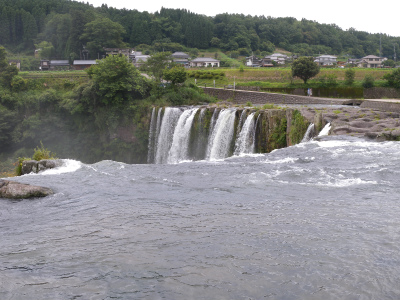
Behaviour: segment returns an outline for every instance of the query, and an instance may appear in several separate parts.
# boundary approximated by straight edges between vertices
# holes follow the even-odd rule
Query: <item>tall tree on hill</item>
[[[125,32],[124,28],[118,23],[114,22],[107,18],[98,17],[93,21],[86,24],[84,32],[80,39],[86,46],[89,51],[89,56],[92,58],[98,58],[100,55],[105,53],[104,49],[105,47],[114,48],[121,48],[125,47],[125,43],[123,42],[122,37]]]

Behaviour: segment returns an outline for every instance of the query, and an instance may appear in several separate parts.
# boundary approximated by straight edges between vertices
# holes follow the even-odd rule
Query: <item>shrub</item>
[[[364,77],[363,83],[362,81],[362,86],[365,88],[372,88],[374,85],[374,77],[372,75],[368,74]]]
[[[355,70],[351,68],[347,69],[346,68],[345,75],[345,84],[350,86],[353,85],[353,84],[355,80]]]

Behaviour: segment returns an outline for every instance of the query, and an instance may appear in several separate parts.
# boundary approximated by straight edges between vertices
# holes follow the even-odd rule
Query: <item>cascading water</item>
[[[174,131],[172,144],[169,153],[167,161],[169,163],[177,163],[183,160],[189,159],[188,155],[189,153],[189,149],[190,131],[192,126],[193,120],[198,108],[192,108],[194,109],[185,110],[181,115],[176,126]]]
[[[213,130],[211,136],[208,147],[207,159],[212,160],[222,159],[228,157],[230,150],[234,132],[234,128],[235,116],[236,111],[231,109],[223,109],[219,114],[217,121]]]
[[[237,155],[249,153],[253,153],[254,151],[255,142],[254,138],[255,134],[255,126],[254,117],[255,113],[254,112],[247,116],[247,117],[242,127],[239,135],[237,139],[236,138],[235,149],[235,153],[233,154]]]
[[[154,154],[155,141],[156,131],[156,121],[157,121],[155,117],[156,109],[157,108],[153,107],[151,117],[151,119],[149,131],[149,135],[148,154],[147,161],[148,163],[152,163],[153,162]]]
[[[157,150],[155,158],[155,163],[159,164],[168,162],[168,157],[171,146],[173,141],[173,137],[176,125],[180,117],[183,112],[180,108],[167,107],[163,116],[160,129],[159,135],[157,139]]]
[[[320,132],[318,136],[319,137],[324,136],[329,134],[331,128],[331,124],[329,123],[328,122]]]
[[[314,136],[315,134],[315,127],[314,123],[311,123],[308,127],[306,132],[301,142],[302,143],[310,141]]]

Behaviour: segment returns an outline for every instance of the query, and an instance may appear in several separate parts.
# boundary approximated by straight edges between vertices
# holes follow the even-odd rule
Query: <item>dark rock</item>
[[[59,167],[62,165],[62,161],[60,160],[42,160],[38,162],[38,172],[43,171],[45,170],[54,168]]]
[[[21,175],[28,174],[34,172],[32,173],[37,173],[37,166],[38,162],[35,160],[26,160],[22,162]]]
[[[37,197],[44,197],[53,194],[53,192],[50,188],[35,186],[27,184],[18,183],[18,182],[4,180],[0,180],[0,198],[19,199],[23,199]]]
[[[21,175],[29,174],[32,173],[36,173],[50,169],[62,166],[62,160],[56,159],[57,160],[53,160],[45,159],[47,160],[42,160],[38,161],[34,160],[27,160],[22,162]]]

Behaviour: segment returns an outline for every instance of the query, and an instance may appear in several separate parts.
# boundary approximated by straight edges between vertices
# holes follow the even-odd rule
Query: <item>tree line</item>
[[[185,9],[175,9],[161,8],[157,13],[140,12],[136,10],[118,9],[104,5],[95,8],[87,3],[68,0],[0,0],[0,44],[16,52],[32,53],[35,48],[46,45],[48,58],[67,59],[82,58],[82,49],[89,51],[88,58],[95,59],[104,54],[103,47],[133,47],[146,51],[189,51],[193,49],[207,49],[211,47],[227,51],[236,51],[243,55],[270,53],[277,47],[300,55],[333,54],[357,58],[372,54],[393,58],[395,50],[399,54],[400,37],[393,37],[386,34],[372,34],[351,28],[346,31],[334,24],[322,24],[305,19],[299,20],[292,18],[275,18],[268,16],[254,16],[239,14],[219,14],[214,17],[196,14]]]

